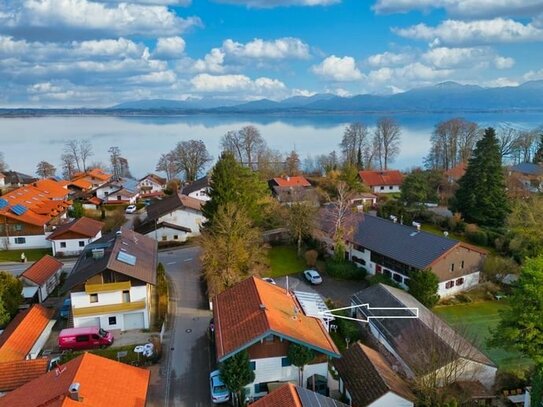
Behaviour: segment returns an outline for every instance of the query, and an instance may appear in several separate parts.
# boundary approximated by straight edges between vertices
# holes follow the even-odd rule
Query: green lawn
[[[270,264],[270,270],[266,275],[266,277],[279,277],[296,273],[300,273],[307,268],[306,265],[305,259],[298,257],[296,249],[294,246],[273,246],[268,252],[268,256]]]
[[[36,261],[40,259],[44,256],[48,254],[52,255],[52,249],[27,249],[25,250],[4,250],[0,251],[0,262],[20,262],[21,258],[21,252],[25,254],[27,261]]]
[[[473,342],[500,368],[508,370],[512,368],[527,367],[531,365],[531,362],[515,352],[509,352],[503,349],[489,348],[486,344],[486,340],[490,335],[490,329],[494,328],[499,322],[499,316],[498,311],[508,307],[507,301],[489,301],[457,305],[449,306],[438,306],[433,309],[434,312],[454,327],[459,327],[465,330],[469,340]]]

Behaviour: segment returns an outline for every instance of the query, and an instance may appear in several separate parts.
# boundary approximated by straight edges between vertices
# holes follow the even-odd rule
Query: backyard
[[[502,300],[500,301],[488,301],[457,305],[447,306],[438,306],[433,309],[434,312],[454,327],[460,327],[465,330],[469,338],[466,338],[474,342],[500,369],[509,370],[515,368],[529,367],[532,363],[515,352],[510,352],[503,349],[489,348],[485,342],[490,335],[490,329],[496,327],[499,321],[499,311],[508,307],[507,301]]]
[[[268,252],[268,257],[270,265],[270,269],[268,273],[266,273],[265,277],[270,277],[274,278],[296,273],[300,273],[307,268],[305,260],[297,256],[297,252],[295,246],[272,246]]]
[[[0,262],[20,262],[21,258],[21,254],[24,253],[27,261],[36,261],[40,259],[47,254],[52,255],[52,250],[47,248],[42,249],[37,249],[15,250],[4,250],[0,251]]]

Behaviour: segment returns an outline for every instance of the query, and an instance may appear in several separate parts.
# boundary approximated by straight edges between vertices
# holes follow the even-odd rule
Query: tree
[[[303,239],[311,235],[314,226],[315,214],[315,207],[305,202],[293,202],[287,209],[287,225],[293,238],[297,245],[297,251],[299,257],[302,253],[302,243]]]
[[[534,361],[537,369],[543,369],[543,320],[541,316],[543,312],[543,255],[538,257],[526,259],[516,286],[513,290],[509,304],[511,305],[500,312],[500,321],[497,326],[492,332],[492,336],[489,342],[490,347],[509,348],[517,351]]]
[[[234,405],[238,406],[243,404],[243,396],[242,391],[245,386],[254,381],[255,377],[255,373],[251,370],[249,356],[247,351],[244,350],[237,353],[220,363],[219,368],[221,378],[228,389],[234,396]]]
[[[0,172],[3,172],[7,170],[8,168],[8,166],[5,160],[3,152],[0,152]]]
[[[437,294],[439,281],[438,277],[430,270],[421,270],[410,274],[408,282],[409,289],[409,293],[424,305],[429,308],[433,308],[437,303],[439,299],[439,295]]]
[[[303,387],[303,371],[306,365],[312,361],[315,357],[314,351],[308,347],[294,343],[290,343],[288,347],[287,353],[287,357],[290,362],[299,369],[299,385]]]
[[[40,161],[37,165],[36,170],[36,174],[41,178],[46,178],[53,177],[55,176],[56,168],[55,166],[46,161]]]
[[[509,243],[509,249],[518,261],[522,261],[526,257],[534,257],[543,251],[543,229],[540,222],[543,218],[543,197],[537,195],[533,195],[526,199],[518,199],[512,202],[511,212],[507,218],[507,226],[510,232],[511,241]]]
[[[407,206],[410,206],[427,202],[437,202],[439,198],[438,193],[441,183],[442,177],[439,172],[431,170],[424,171],[420,169],[415,169],[405,177],[402,184],[401,199]]]
[[[77,140],[76,139],[72,139],[65,142],[64,154],[71,157],[77,169],[77,171],[81,172],[81,161],[79,155],[79,144]]]
[[[290,154],[286,157],[285,162],[285,169],[286,173],[290,176],[294,176],[299,175],[300,171],[301,162],[299,156],[295,150],[292,150]]]
[[[63,153],[61,156],[62,174],[64,179],[71,180],[77,169],[76,166],[74,159],[72,155],[68,153]]]
[[[120,148],[116,146],[113,146],[108,149],[108,151],[110,154],[110,159],[111,167],[114,179],[119,179],[125,177],[131,178],[131,176],[127,159],[121,156]]]
[[[231,152],[239,162],[251,169],[255,168],[256,160],[259,154],[266,148],[266,144],[257,128],[253,126],[246,126],[237,131],[228,131],[222,139],[221,143],[223,150]]]
[[[470,160],[465,174],[459,181],[459,186],[451,206],[454,212],[460,212],[466,221],[476,223],[482,226],[491,226],[496,227],[502,225],[509,211],[509,204],[507,200],[506,189],[499,148],[494,129],[488,127],[485,131],[483,138],[477,142],[473,156]]]
[[[206,228],[202,234],[201,239],[202,253],[201,258],[205,277],[207,282],[209,295],[215,295],[232,286],[251,275],[256,273],[259,266],[264,263],[264,253],[261,244],[261,233],[259,229],[254,227],[252,222],[245,209],[233,202],[229,202],[219,207],[210,227]]]
[[[167,181],[170,181],[175,178],[178,173],[178,167],[176,164],[175,156],[172,151],[165,154],[162,154],[156,166],[156,171],[165,172]]]
[[[70,212],[70,216],[74,218],[80,218],[84,216],[85,215],[85,211],[83,207],[83,204],[79,201],[75,201],[72,205],[72,209]]]
[[[539,139],[539,140],[536,151],[534,155],[533,162],[536,164],[542,164],[543,162],[543,134],[540,134]]]
[[[349,165],[355,166],[356,168],[360,168],[364,167],[364,163],[363,156],[369,147],[368,138],[368,130],[366,125],[359,122],[349,124],[345,129],[343,137],[340,146],[343,154],[344,162]]]
[[[212,187],[209,193],[210,200],[205,203],[202,209],[204,216],[207,220],[205,226],[211,225],[214,221],[214,217],[219,207],[231,203],[235,203],[239,208],[244,210],[252,220],[258,222],[261,218],[261,207],[262,201],[268,192],[266,184],[259,179],[257,174],[244,167],[235,159],[233,154],[229,152],[224,152],[213,168],[211,178],[211,183]]]
[[[71,156],[73,160],[78,171],[83,172],[87,170],[86,164],[89,157],[93,155],[93,151],[91,142],[87,139],[79,140],[75,139],[65,141],[64,154]]]
[[[87,139],[82,139],[79,143],[79,153],[83,169],[83,171],[87,171],[88,167],[87,166],[87,162],[90,157],[94,154],[93,152],[93,148],[91,142]]]
[[[184,175],[186,180],[190,182],[195,180],[202,171],[207,163],[211,161],[211,158],[203,141],[199,140],[180,141],[170,154],[171,154],[178,173],[182,172]]]
[[[22,282],[10,273],[5,271],[0,271],[0,326],[6,325],[18,312],[19,305],[23,302],[22,291]]]
[[[394,119],[385,117],[380,119],[377,123],[377,126],[374,133],[373,143],[377,152],[377,157],[381,170],[388,170],[388,164],[394,160],[399,153],[401,131],[399,126]]]

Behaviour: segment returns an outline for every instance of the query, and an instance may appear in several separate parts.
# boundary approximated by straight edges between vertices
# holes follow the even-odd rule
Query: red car
[[[58,339],[58,343],[60,350],[78,350],[98,348],[103,348],[111,345],[114,341],[113,334],[98,327],[85,327],[83,328],[75,328],[65,329],[60,332]]]

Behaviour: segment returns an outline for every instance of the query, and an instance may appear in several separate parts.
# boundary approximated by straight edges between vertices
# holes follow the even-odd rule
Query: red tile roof
[[[98,168],[94,168],[85,172],[76,173],[72,178],[72,180],[76,180],[88,177],[97,179],[101,181],[107,182],[108,181],[112,178],[112,175],[110,174],[105,173],[102,169]]]
[[[293,176],[289,177],[282,177],[274,178],[273,181],[278,185],[276,186],[285,187],[308,187],[312,185],[309,182],[305,177],[301,176]]]
[[[266,396],[260,399],[251,405],[253,407],[303,407],[299,397],[296,391],[296,386],[290,383],[279,387]]]
[[[445,172],[446,176],[456,180],[460,179],[465,173],[467,168],[467,166],[465,163],[461,163],[451,168]]]
[[[102,201],[100,198],[94,197],[92,197],[87,200],[87,202],[88,202],[95,205],[99,205],[103,202]]]
[[[39,359],[13,361],[0,363],[0,392],[4,392],[13,390],[23,385],[28,382],[37,378],[47,372],[49,362],[49,358],[37,358]]]
[[[48,240],[53,240],[62,239],[64,234],[70,232],[79,236],[84,237],[90,238],[94,237],[101,231],[104,226],[104,223],[90,218],[82,217],[71,222],[57,227],[52,234],[47,237]]]
[[[70,181],[69,180],[68,185],[72,185],[79,188],[83,190],[87,190],[92,188],[93,186],[93,184],[91,182],[84,179],[75,179],[77,180]]]
[[[371,187],[376,186],[388,186],[401,185],[403,181],[403,177],[400,171],[396,170],[385,170],[381,171],[360,171],[359,175],[363,183]]]
[[[268,283],[259,278],[250,277],[216,296],[213,300],[213,310],[215,327],[217,358],[222,360],[258,341],[265,336],[273,334],[301,343],[319,352],[335,357],[339,356],[338,350],[330,336],[319,319],[307,316],[301,311],[296,299],[283,288]]]
[[[40,286],[46,283],[48,279],[56,273],[63,267],[63,263],[59,261],[55,258],[49,255],[46,255],[37,261],[24,271],[21,276],[35,283]]]
[[[55,313],[54,310],[46,308],[38,304],[36,304],[27,310],[19,313],[15,317],[8,325],[4,331],[0,336],[0,362],[15,361],[25,359]]]
[[[66,407],[78,406],[93,407],[145,407],[150,376],[150,371],[108,359],[90,353],[86,353],[60,366],[58,370],[53,370],[29,382],[8,394],[0,399],[0,407],[27,407],[31,406]],[[69,398],[69,386],[74,383],[79,383],[80,402],[77,402]]]

